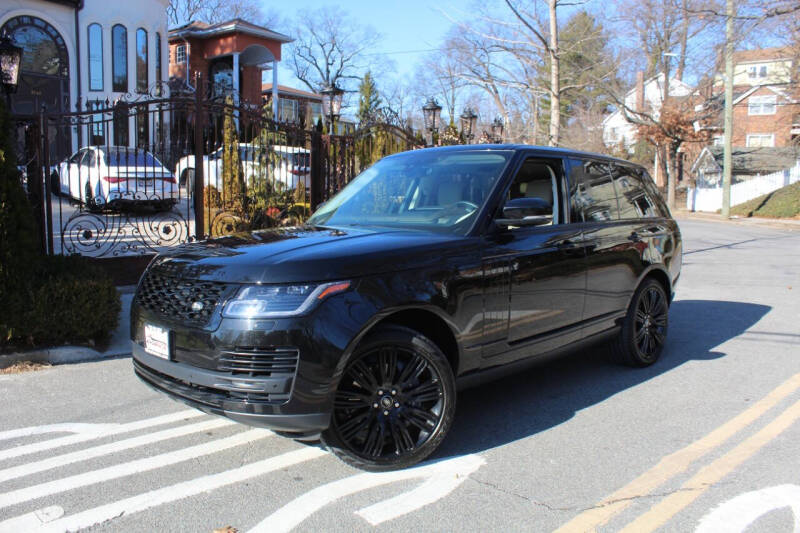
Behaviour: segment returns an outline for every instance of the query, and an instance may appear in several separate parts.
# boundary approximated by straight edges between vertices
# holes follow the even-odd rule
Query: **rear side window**
[[[614,187],[612,180],[610,164],[601,160],[579,159],[570,159],[570,205],[572,222],[579,222],[606,221],[619,219],[619,208]]]
[[[621,219],[653,218],[659,216],[657,209],[650,194],[646,189],[643,183],[640,175],[635,169],[628,167],[615,165],[612,170],[612,175],[618,198]]]

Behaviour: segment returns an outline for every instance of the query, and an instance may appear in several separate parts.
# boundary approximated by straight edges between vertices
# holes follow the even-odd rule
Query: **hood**
[[[295,228],[285,228],[253,231],[181,246],[160,255],[153,263],[153,267],[186,278],[239,283],[283,283],[340,280],[434,265],[442,262],[448,251],[464,253],[465,237],[414,231],[377,228],[328,228],[304,226]]]

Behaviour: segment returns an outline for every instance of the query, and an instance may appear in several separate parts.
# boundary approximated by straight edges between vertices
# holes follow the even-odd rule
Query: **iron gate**
[[[41,217],[43,247],[51,254],[79,254],[98,258],[153,254],[177,244],[249,230],[302,223],[318,204],[328,199],[365,168],[384,155],[415,147],[411,134],[399,126],[376,122],[350,135],[326,135],[321,130],[273,121],[270,108],[240,103],[231,95],[215,98],[206,90],[163,97],[163,87],[146,94],[110,101],[87,101],[71,112],[54,114],[43,111],[36,117],[17,117],[19,131],[24,131],[28,193]]]

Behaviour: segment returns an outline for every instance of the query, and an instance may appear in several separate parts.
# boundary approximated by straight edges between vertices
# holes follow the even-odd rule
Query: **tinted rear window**
[[[133,166],[144,166],[153,167],[162,165],[152,155],[146,152],[136,151],[121,151],[113,150],[106,153],[107,165],[110,166]]]
[[[658,217],[658,214],[654,202],[642,183],[642,179],[636,170],[633,168],[615,165],[612,174],[619,202],[620,214],[620,218],[625,219],[648,218]]]

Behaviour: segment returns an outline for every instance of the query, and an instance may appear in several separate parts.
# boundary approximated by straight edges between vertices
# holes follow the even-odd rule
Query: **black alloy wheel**
[[[654,279],[648,278],[639,287],[633,297],[620,333],[611,343],[610,350],[614,360],[631,366],[644,367],[655,363],[661,355],[667,336],[669,303],[666,293],[662,285]]]
[[[455,408],[455,381],[448,361],[439,348],[427,338],[414,330],[398,326],[386,326],[378,329],[364,340],[346,366],[336,392],[330,427],[322,435],[322,440],[331,451],[348,464],[368,471],[382,471],[404,468],[425,459],[438,447],[451,426]]]

